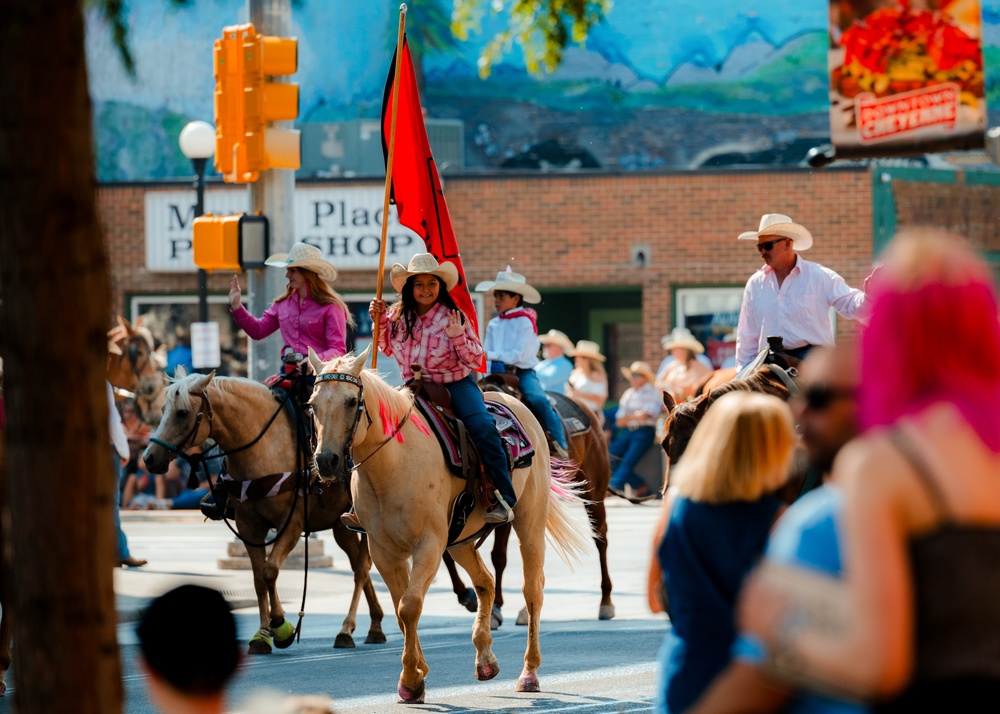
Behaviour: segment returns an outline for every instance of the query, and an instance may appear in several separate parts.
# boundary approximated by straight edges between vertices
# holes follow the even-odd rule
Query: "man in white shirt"
[[[738,240],[754,240],[764,264],[746,283],[737,331],[736,362],[740,370],[750,362],[767,346],[767,336],[781,336],[786,352],[800,359],[815,345],[834,345],[835,340],[828,312],[831,307],[842,317],[853,320],[865,317],[865,291],[851,288],[840,275],[822,265],[805,260],[798,253],[812,246],[813,238],[807,229],[781,214],[766,214],[761,218],[759,230],[740,233]],[[873,274],[865,279],[865,288]]]

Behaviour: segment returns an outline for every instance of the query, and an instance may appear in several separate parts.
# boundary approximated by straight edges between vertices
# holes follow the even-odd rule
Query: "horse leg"
[[[472,543],[467,543],[452,549],[453,557],[469,574],[476,588],[479,606],[473,630],[473,643],[476,648],[476,679],[481,680],[488,680],[496,677],[500,670],[499,664],[491,649],[492,641],[491,628],[488,623],[491,611],[496,607],[491,607],[494,593],[493,579],[485,566],[484,562]],[[509,536],[509,527],[506,528]]]
[[[282,564],[298,543],[302,532],[303,524],[301,514],[295,514],[273,546],[263,566],[262,576],[267,588],[270,604],[270,615],[268,627],[273,637],[274,646],[283,649],[291,646],[295,636],[295,626],[286,619],[284,610],[277,593],[277,580]]]
[[[615,608],[611,599],[612,584],[609,573],[607,559],[607,529],[606,508],[603,499],[590,501],[586,506],[587,513],[595,533],[594,540],[599,556],[601,572],[601,590],[602,594],[599,612],[599,620],[609,620],[615,617]]]
[[[357,611],[361,594],[365,593],[371,617],[371,625],[366,643],[382,643],[386,641],[381,625],[383,614],[376,597],[370,576],[371,560],[367,552],[367,546],[357,534],[349,530],[338,520],[333,527],[333,534],[337,543],[348,557],[354,576],[354,588],[349,611],[338,634],[335,639],[334,648],[355,648],[353,633],[356,627]]]
[[[494,569],[495,590],[493,606],[491,612],[491,630],[496,630],[502,625],[503,619],[501,610],[504,602],[502,592],[502,576],[508,562],[507,551],[511,530],[511,524],[504,524],[494,529],[494,544],[491,554],[491,559]],[[517,624],[522,624],[519,617]]]
[[[458,571],[453,558],[447,550],[443,556],[443,561],[447,569],[452,582],[453,588],[460,605],[464,606],[469,612],[476,612],[477,606],[475,591],[465,585]]]
[[[527,644],[524,659],[524,667],[518,681],[515,691],[522,692],[539,692],[540,688],[537,671],[541,663],[539,636],[540,615],[543,599],[544,573],[544,524],[532,523],[530,518],[515,520],[514,524],[518,535],[523,566],[524,584],[522,590],[526,604],[528,633]]]
[[[370,548],[373,561],[390,591],[393,601],[398,625],[404,637],[404,644],[402,656],[402,669],[398,685],[399,703],[424,703],[424,684],[428,669],[419,642],[417,626],[423,602],[423,597],[440,563],[440,549],[433,567],[429,574],[417,566],[421,562],[414,552],[412,574],[406,559],[401,559],[370,541]]]

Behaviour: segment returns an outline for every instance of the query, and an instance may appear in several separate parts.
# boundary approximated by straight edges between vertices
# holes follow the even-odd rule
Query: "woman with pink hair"
[[[743,627],[754,633],[775,672],[824,688],[852,693],[873,702],[875,711],[995,711],[1000,695],[1000,472],[1000,322],[992,272],[964,240],[940,232],[916,231],[898,236],[887,252],[885,267],[871,293],[875,305],[862,339],[860,405],[862,436],[842,449],[834,466],[833,479],[843,490],[846,577],[836,598],[845,604],[845,615],[837,627],[823,626],[808,615],[807,602],[790,594],[787,577],[754,576],[745,589],[740,608]],[[820,587],[827,594],[838,585],[827,583]]]

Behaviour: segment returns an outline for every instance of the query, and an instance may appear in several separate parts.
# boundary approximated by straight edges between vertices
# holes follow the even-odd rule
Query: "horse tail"
[[[550,483],[549,502],[549,510],[546,522],[547,539],[564,562],[571,567],[574,561],[580,561],[596,534],[583,507],[588,503],[584,496],[586,484],[572,479],[579,469],[573,462],[553,459]]]

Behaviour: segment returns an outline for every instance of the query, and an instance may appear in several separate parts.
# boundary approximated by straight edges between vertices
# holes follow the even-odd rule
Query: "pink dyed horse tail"
[[[547,539],[562,560],[572,568],[573,563],[582,560],[584,553],[588,551],[596,534],[584,507],[588,501],[582,496],[586,491],[586,484],[572,479],[579,469],[572,461],[552,459],[548,516],[546,522],[546,533]]]

